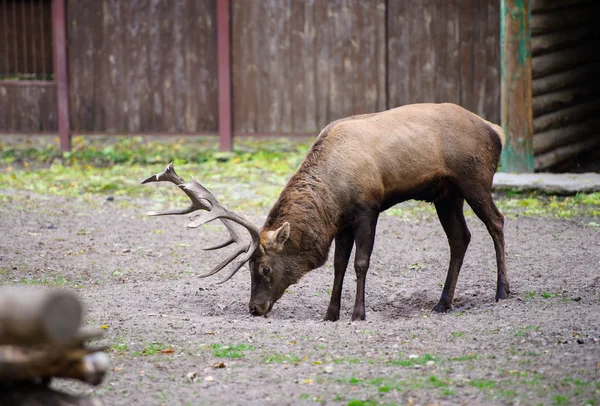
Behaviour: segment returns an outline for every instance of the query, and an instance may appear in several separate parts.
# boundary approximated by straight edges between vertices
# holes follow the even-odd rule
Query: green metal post
[[[505,172],[534,172],[533,134],[531,55],[531,31],[530,20],[531,0],[501,0],[501,111],[502,127],[506,137],[506,141],[501,158],[501,170]]]

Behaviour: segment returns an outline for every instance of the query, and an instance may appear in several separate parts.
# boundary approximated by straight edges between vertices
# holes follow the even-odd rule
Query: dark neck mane
[[[286,220],[290,225],[290,237],[287,244],[292,252],[302,254],[310,263],[311,269],[322,265],[326,260],[333,239],[338,230],[339,210],[333,197],[329,186],[315,173],[314,168],[305,168],[301,167],[284,188],[269,214],[263,227],[264,230],[274,230],[280,227]]]

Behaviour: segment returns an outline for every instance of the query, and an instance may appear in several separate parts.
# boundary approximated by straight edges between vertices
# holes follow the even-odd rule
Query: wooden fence
[[[500,117],[500,85],[499,0],[493,0],[206,0],[66,0],[66,22],[68,49],[70,128],[75,133],[153,133],[198,134],[215,133],[230,120],[234,134],[315,134],[330,121],[349,115],[372,112],[414,102],[455,102],[497,123]],[[44,125],[8,125],[0,117],[0,131],[57,131],[55,110]],[[11,104],[16,114],[23,109],[23,95],[13,90],[2,92],[11,85],[4,81],[0,85],[0,110]],[[217,6],[227,3],[230,41],[219,45],[220,34],[217,22]],[[29,94],[32,112],[56,109],[49,88],[44,95]],[[231,80],[231,91],[219,93],[219,71]],[[219,66],[219,52],[231,56],[230,66]],[[219,108],[225,101],[231,109],[230,117],[219,116]]]

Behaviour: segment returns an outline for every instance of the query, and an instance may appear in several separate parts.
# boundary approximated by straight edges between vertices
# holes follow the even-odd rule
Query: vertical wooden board
[[[67,4],[67,32],[69,45],[69,90],[71,126],[73,130],[78,130],[82,127],[79,113],[82,109],[81,108],[80,90],[81,86],[81,61],[82,55],[78,50],[79,45],[82,40],[81,25],[80,17],[81,9],[78,5],[76,0],[69,0]]]
[[[164,0],[159,3],[160,12],[158,14],[160,21],[160,36],[161,40],[160,47],[160,86],[162,93],[162,109],[163,131],[172,132],[177,131],[176,119],[175,94],[175,63],[174,58],[177,46],[176,39],[172,25],[175,18],[175,11],[170,1]]]
[[[152,0],[150,5],[148,39],[148,76],[151,111],[147,120],[152,131],[164,130],[163,118],[162,84],[161,77],[161,61],[163,57],[161,53],[161,23],[162,19],[159,4],[160,0]]]
[[[93,13],[93,19],[94,23],[91,27],[93,40],[93,57],[94,74],[93,93],[94,123],[92,131],[99,132],[106,128],[105,118],[105,111],[107,107],[104,101],[106,77],[105,55],[104,42],[105,44],[104,28],[102,22],[104,18],[104,5],[102,1],[96,1]]]
[[[40,105],[40,109],[41,131],[48,132],[53,132],[58,131],[58,120],[57,122],[58,115],[56,103],[57,97],[57,86],[53,83],[42,87],[42,95]]]
[[[185,125],[186,131],[217,131],[218,127],[217,120],[218,116],[217,73],[216,1],[212,0],[195,1],[188,0],[185,17],[186,21],[185,30],[185,65],[186,75],[190,84],[185,107]]]
[[[127,70],[122,73],[124,81],[123,85],[127,87],[127,101],[128,109],[126,117],[126,130],[131,133],[142,132],[142,124],[145,120],[143,116],[143,112],[147,111],[146,106],[150,106],[148,93],[149,83],[147,72],[148,60],[148,44],[147,40],[148,34],[148,23],[150,15],[149,10],[150,5],[148,1],[140,1],[130,0],[122,3],[127,5],[122,16],[126,16],[123,22],[125,30],[122,40],[126,45],[127,66]]]
[[[485,44],[488,55],[486,66],[487,70],[485,87],[486,91],[484,102],[484,117],[489,120],[495,123],[500,123],[500,102],[501,98],[500,63],[500,1],[488,1],[487,15],[486,36]]]
[[[445,86],[441,101],[445,101],[457,103],[460,101],[460,91],[461,87],[460,78],[460,11],[459,4],[455,2],[449,2],[446,8],[446,15],[445,20],[446,32],[445,30],[447,48],[446,51],[446,68],[444,71]]]
[[[8,130],[9,124],[8,125],[9,120],[8,115],[9,97],[7,87],[6,85],[0,84],[0,132]]]
[[[77,27],[77,34],[74,40],[69,39],[69,44],[72,44],[69,52],[78,54],[78,87],[76,95],[73,90],[70,92],[72,101],[74,98],[78,100],[78,107],[75,114],[78,116],[77,125],[72,121],[74,131],[93,131],[95,127],[95,119],[96,107],[94,104],[94,83],[96,74],[94,63],[94,32],[93,28],[97,21],[97,11],[101,4],[100,2],[93,0],[81,0],[79,1],[72,1],[70,5],[73,11],[71,25]]]
[[[328,8],[328,2],[316,1],[313,9],[315,32],[315,43],[314,43],[316,59],[315,80],[316,92],[316,119],[318,128],[324,128],[330,120],[329,99],[329,95],[332,85],[329,79],[329,73],[332,67],[329,62],[331,49],[330,36],[328,32],[329,24],[327,20]]]
[[[171,74],[173,79],[173,94],[174,112],[172,128],[177,132],[184,132],[184,97],[182,97],[188,89],[189,84],[185,75],[184,66],[184,41],[183,18],[185,12],[184,7],[184,3],[180,2],[176,2],[171,5],[174,9],[173,19],[170,23],[173,36],[173,45],[171,55],[173,62],[172,70]]]
[[[387,7],[387,52],[388,52],[387,65],[388,109],[398,106],[403,105],[408,103],[408,86],[409,82],[408,78],[409,74],[408,63],[408,41],[409,31],[405,29],[407,21],[407,4],[400,0],[388,0]]]
[[[292,131],[301,131],[314,132],[318,131],[316,120],[315,67],[316,59],[314,53],[315,32],[313,6],[314,8],[314,0],[305,1],[301,0],[293,0],[291,6],[291,13],[293,17],[290,22],[290,36],[292,80]]]
[[[475,26],[477,23],[473,18],[473,9],[474,3],[478,0],[465,0],[461,1],[460,20],[460,75],[461,91],[459,104],[470,110],[474,104],[474,62],[473,52],[475,36]]]
[[[252,52],[254,37],[249,34],[254,29],[251,24],[252,20],[248,15],[252,13],[256,5],[245,5],[237,1],[231,2],[231,17],[232,27],[231,44],[233,119],[233,130],[245,132],[255,130],[255,113],[254,109],[257,104],[257,97],[254,86],[257,67],[251,63],[249,56]]]

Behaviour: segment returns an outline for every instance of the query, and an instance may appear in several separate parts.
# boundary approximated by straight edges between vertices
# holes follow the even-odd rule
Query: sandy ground
[[[101,198],[85,202],[52,197],[21,194],[0,205],[0,284],[53,284],[77,291],[87,305],[86,325],[108,325],[106,336],[92,345],[106,345],[112,362],[111,372],[100,387],[55,380],[53,387],[75,394],[100,396],[107,405],[322,404],[488,405],[507,404],[600,404],[600,229],[585,225],[598,219],[556,220],[532,217],[507,219],[506,233],[511,299],[494,302],[496,274],[493,244],[481,222],[472,216],[467,220],[473,236],[458,283],[454,310],[445,315],[430,312],[440,296],[449,257],[446,239],[436,217],[426,216],[409,221],[385,215],[380,219],[371,268],[367,280],[367,321],[350,323],[355,287],[352,269],[347,273],[341,319],[335,323],[323,321],[333,277],[331,261],[289,289],[267,317],[253,317],[248,314],[249,276],[245,268],[223,286],[214,284],[219,278],[199,279],[196,275],[218,263],[220,252],[204,252],[198,249],[225,238],[224,229],[209,225],[200,230],[186,230],[187,219],[179,217],[148,218],[144,212],[157,207],[150,202],[105,201]],[[266,213],[243,213],[259,224]]]

